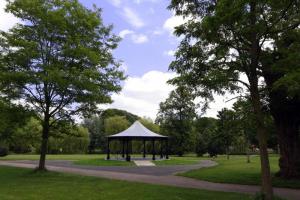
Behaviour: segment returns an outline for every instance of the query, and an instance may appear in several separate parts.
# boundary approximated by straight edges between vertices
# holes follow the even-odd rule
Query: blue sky
[[[178,42],[176,38],[170,34],[170,31],[164,26],[167,20],[172,17],[172,12],[166,9],[168,5],[168,1],[164,0],[80,0],[85,6],[90,7],[94,4],[103,9],[103,18],[105,24],[113,24],[114,26],[113,32],[118,35],[122,35],[123,39],[120,43],[118,49],[114,52],[115,58],[122,60],[125,66],[127,66],[127,74],[130,76],[141,76],[147,72],[153,70],[157,70],[165,72],[168,70],[168,66],[172,59],[172,57],[166,53],[173,50],[177,47]]]
[[[103,10],[102,16],[103,20],[106,25],[113,24],[114,26],[113,33],[123,38],[118,47],[113,53],[115,58],[122,61],[122,67],[128,77],[122,84],[123,88],[120,93],[112,95],[113,103],[109,105],[99,105],[100,109],[111,108],[123,109],[143,117],[144,116],[155,119],[159,108],[159,103],[165,100],[170,92],[174,87],[165,83],[176,75],[172,72],[168,71],[168,66],[173,59],[173,54],[179,43],[179,39],[172,34],[175,26],[181,25],[184,21],[181,17],[174,16],[172,11],[167,9],[170,0],[78,0],[85,6],[91,8],[94,4]],[[0,29],[6,31],[20,21],[10,14],[4,13],[5,1],[0,0],[0,19],[5,19],[0,21]],[[216,96],[216,101],[210,105],[210,108],[205,115],[215,117],[218,110],[224,107],[230,107],[233,102],[225,102],[233,96],[227,94],[226,97]]]

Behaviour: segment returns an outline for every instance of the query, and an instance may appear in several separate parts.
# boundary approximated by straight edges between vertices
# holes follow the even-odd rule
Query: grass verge
[[[0,167],[0,200],[39,200],[43,199],[52,200],[78,200],[82,199],[97,200],[130,200],[134,199],[139,200],[162,200],[169,199],[192,200],[197,199],[214,200],[218,199],[227,200],[245,200],[252,199],[252,196],[241,194],[189,189],[155,185],[103,179],[99,178],[51,172],[33,173],[33,170],[7,167]]]

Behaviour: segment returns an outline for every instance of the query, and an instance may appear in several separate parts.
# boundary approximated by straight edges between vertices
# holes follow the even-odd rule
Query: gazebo
[[[158,141],[161,143],[160,148],[160,157],[162,160],[165,156],[165,158],[168,159],[168,137],[153,132],[149,130],[145,127],[138,121],[135,121],[129,128],[117,134],[108,136],[107,139],[107,160],[110,160],[110,142],[113,140],[117,140],[121,141],[122,145],[122,158],[125,158],[125,153],[126,155],[126,161],[130,161],[131,159],[129,149],[129,143],[134,140],[141,141],[143,142],[143,157],[145,160],[146,156],[146,142],[151,140],[152,144],[152,160],[156,160],[155,142]]]

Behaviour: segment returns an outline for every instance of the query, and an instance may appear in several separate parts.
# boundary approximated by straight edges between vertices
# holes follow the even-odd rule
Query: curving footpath
[[[47,169],[52,171],[77,174],[87,176],[92,176],[105,178],[119,180],[138,182],[163,185],[180,187],[187,188],[202,189],[214,191],[233,192],[239,193],[254,194],[260,190],[260,186],[244,185],[232,184],[218,183],[214,183],[206,181],[197,180],[189,178],[176,176],[172,175],[152,175],[137,173],[130,173],[111,171],[106,171],[102,169],[98,169],[94,167],[85,167],[69,164],[65,164],[69,161],[64,162],[53,162],[47,163]],[[274,188],[275,195],[283,198],[289,200],[300,200],[300,190],[284,188]],[[0,161],[0,165],[7,166],[27,168],[35,168],[36,164],[31,161]],[[197,167],[207,167],[217,164],[210,161],[202,161]],[[143,167],[145,172],[147,167]],[[166,169],[169,167],[161,167]]]

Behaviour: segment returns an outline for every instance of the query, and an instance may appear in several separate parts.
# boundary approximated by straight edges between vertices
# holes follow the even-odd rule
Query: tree
[[[106,146],[107,145],[105,145],[107,141],[106,136],[112,134],[105,131],[105,120],[109,118],[117,116],[119,117],[123,117],[131,124],[132,124],[141,117],[135,115],[124,110],[114,109],[107,109],[102,111],[101,110],[100,114],[93,116],[89,118],[85,118],[83,124],[89,131],[90,142],[89,147],[89,152],[92,153],[95,149],[99,149],[103,152]]]
[[[48,153],[57,154],[62,153],[66,154],[75,153],[79,154],[86,153],[88,149],[89,139],[88,130],[84,127],[77,125],[68,124],[68,127],[64,129],[57,130],[56,132],[60,132],[54,136],[49,137]]]
[[[127,129],[131,124],[130,123],[124,116],[112,116],[114,117],[110,117],[104,120],[104,127],[106,135],[111,135],[116,134]]]
[[[227,156],[227,159],[229,159],[230,149],[229,150],[230,147],[234,142],[239,134],[239,128],[237,123],[236,116],[233,110],[229,110],[229,109],[224,108],[220,111],[218,111],[218,116],[217,114],[218,119],[217,124],[217,133],[218,139],[223,146],[225,147]]]
[[[192,149],[190,143],[192,131],[192,127],[193,119],[195,118],[196,114],[195,115],[196,106],[193,101],[194,97],[189,89],[179,86],[178,88],[171,92],[168,98],[164,102],[160,103],[160,108],[157,117],[156,122],[160,125],[161,129],[161,133],[170,136],[170,152],[181,156],[187,151]]]
[[[1,46],[0,61],[1,73],[0,77],[2,93],[13,99],[22,99],[26,105],[33,107],[40,117],[42,122],[42,136],[40,160],[38,169],[45,170],[45,163],[48,139],[50,129],[63,119],[71,119],[75,115],[85,115],[97,111],[97,104],[111,103],[110,93],[120,91],[119,81],[123,79],[123,73],[117,70],[119,65],[112,56],[112,50],[116,48],[119,38],[111,34],[112,26],[105,27],[101,18],[101,10],[95,7],[91,10],[84,7],[76,0],[62,0],[50,1],[46,0],[34,1],[15,0],[8,2],[6,10],[25,22],[15,26],[7,32],[1,32]]]
[[[206,117],[203,117],[196,119],[194,123],[195,139],[195,151],[198,156],[201,156],[206,153],[209,152],[209,146],[210,142],[214,136],[217,131],[217,119],[213,118]]]
[[[24,126],[20,127],[12,134],[12,138],[9,144],[10,148],[10,150],[14,152],[15,153],[23,153],[34,152],[38,152],[40,142],[41,138],[41,131],[42,129],[40,121],[33,117],[29,118]]]
[[[147,128],[152,131],[156,133],[160,133],[160,129],[159,125],[155,124],[151,118],[144,117],[138,120]]]
[[[274,44],[273,49],[266,49],[263,53],[262,63],[264,67],[262,69],[266,84],[266,89],[269,93],[270,111],[274,119],[274,121],[277,131],[278,137],[278,141],[280,148],[280,156],[279,163],[280,169],[277,175],[284,178],[300,178],[300,129],[300,116],[298,111],[300,110],[300,81],[299,77],[300,65],[299,66],[300,60],[299,54],[300,48],[300,32],[299,27],[295,30],[291,30],[286,33],[278,35],[274,40]],[[300,21],[299,17],[294,19],[293,23]]]
[[[84,127],[88,129],[89,135],[89,140],[90,142],[88,147],[88,151],[89,153],[93,153],[94,152],[96,148],[101,148],[102,151],[105,145],[106,141],[105,139],[104,124],[103,120],[101,116],[96,116],[96,115],[89,118],[85,118],[83,124]]]
[[[24,126],[27,122],[34,114],[28,109],[24,108],[20,105],[16,105],[7,100],[3,98],[0,98],[0,114],[1,112],[0,119],[0,147],[3,146],[8,147],[13,141],[14,134],[18,131],[18,129]]]
[[[132,124],[140,118],[140,117],[124,110],[114,109],[107,109],[102,112],[101,113],[101,117],[104,119],[106,119],[110,117],[117,116],[123,116]]]
[[[281,1],[277,0],[269,1],[265,0],[261,1],[251,0],[244,1],[240,0],[232,2],[228,0],[214,1],[173,0],[168,8],[174,9],[177,15],[182,15],[191,19],[186,23],[176,29],[176,34],[185,36],[184,37],[175,56],[176,60],[171,64],[170,69],[174,70],[181,75],[176,82],[184,82],[194,88],[204,97],[208,99],[212,99],[213,92],[222,93],[226,90],[238,91],[240,85],[243,85],[249,93],[255,117],[260,150],[262,181],[262,192],[268,200],[273,198],[273,191],[271,185],[271,179],[269,161],[267,149],[267,129],[265,124],[261,98],[260,78],[262,78],[262,68],[264,67],[261,62],[262,52],[267,44],[273,37],[284,34],[290,30],[299,27],[299,11],[300,7],[298,1]],[[240,78],[242,74],[248,77],[246,81]]]

